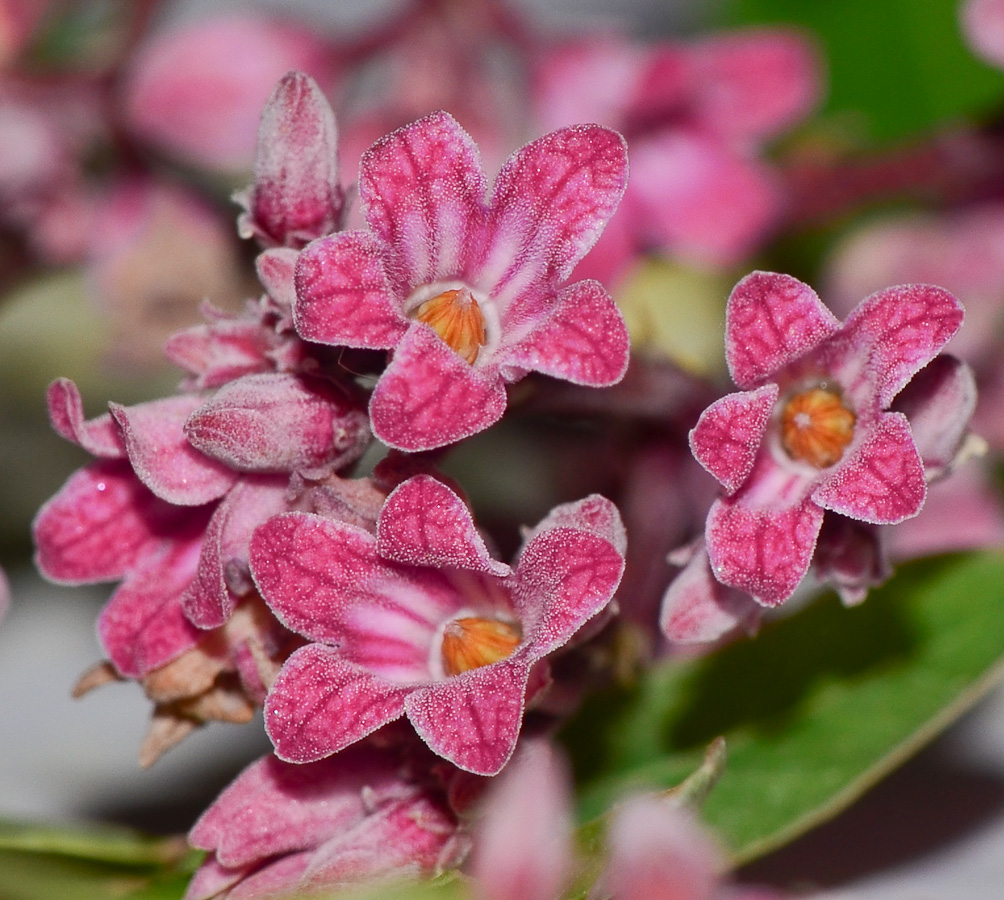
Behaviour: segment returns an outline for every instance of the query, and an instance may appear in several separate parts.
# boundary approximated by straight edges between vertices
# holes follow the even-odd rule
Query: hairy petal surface
[[[926,494],[924,467],[916,448],[906,417],[900,413],[883,413],[866,438],[832,474],[824,478],[812,493],[812,500],[825,508],[864,522],[876,524],[894,524],[916,515],[922,507]]]
[[[581,385],[608,386],[619,382],[626,372],[629,354],[629,338],[622,314],[604,287],[595,281],[582,281],[564,288],[551,303],[530,334],[513,346],[501,352],[497,358],[501,366],[513,366],[518,370],[533,370]]]
[[[360,230],[336,234],[313,242],[301,252],[296,265],[294,279],[296,292],[293,313],[296,330],[304,339],[327,344],[361,348],[386,349],[394,347],[406,330],[408,322],[394,298],[394,293],[385,268],[385,249],[375,237]]]
[[[822,303],[811,287],[787,275],[755,271],[741,280],[733,290],[728,302],[726,325],[726,356],[730,372],[736,384],[743,389],[755,388],[760,381],[815,347],[840,329],[840,323]]]
[[[701,465],[721,483],[728,495],[737,491],[751,474],[779,392],[777,384],[769,383],[753,391],[729,394],[715,402],[704,411],[689,436],[691,450]]]
[[[370,411],[373,434],[390,447],[413,452],[441,447],[482,431],[500,419],[506,409],[506,391],[496,367],[478,368],[470,365],[441,340],[430,328],[416,322],[410,329],[396,349],[391,363],[381,378],[371,398]]]
[[[125,457],[126,451],[118,424],[107,413],[89,421],[84,416],[82,398],[76,386],[70,379],[61,378],[54,381],[47,390],[47,402],[50,419],[54,429],[61,437],[78,445],[93,455],[102,458],[117,459]]]
[[[501,770],[513,752],[521,725],[525,693],[529,675],[529,666],[524,660],[510,660],[471,670],[442,682],[434,683],[411,692],[405,701],[405,709],[417,732],[433,751],[463,769],[481,775],[493,775]]]
[[[421,475],[410,479],[399,486],[389,495],[381,512],[377,528],[377,551],[382,558],[400,562],[437,568],[452,567],[504,576],[512,574],[509,566],[492,558],[465,502],[439,480],[431,476]]]
[[[715,577],[723,583],[750,593],[763,605],[774,606],[786,600],[794,591],[808,569],[823,517],[823,510],[814,502],[806,498],[786,508],[774,509],[749,508],[736,498],[715,501],[708,515],[706,526],[706,540],[709,557]]]
[[[287,660],[269,691],[265,706],[265,725],[279,758],[287,762],[306,763],[322,759],[345,748],[402,715],[408,689],[385,682],[344,659],[332,648],[315,643],[299,649]]]
[[[449,114],[437,111],[380,139],[361,159],[359,192],[368,225],[391,251],[397,288],[406,294],[409,288],[460,275],[480,243],[484,217],[483,204],[487,186],[478,150],[472,139]]]

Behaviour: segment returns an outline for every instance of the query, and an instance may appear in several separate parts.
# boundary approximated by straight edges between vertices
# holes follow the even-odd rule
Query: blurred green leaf
[[[908,566],[858,608],[846,609],[828,595],[798,614],[766,626],[757,639],[737,642],[705,658],[664,665],[649,672],[635,688],[614,690],[592,697],[563,735],[580,783],[580,815],[585,821],[602,814],[628,790],[664,789],[681,781],[698,766],[704,747],[716,736],[725,735],[729,757],[726,771],[703,807],[707,818],[740,863],[770,851],[841,810],[973,704],[1004,674],[1004,557],[997,554],[929,560]]]
[[[57,827],[0,822],[0,852],[13,850],[72,857],[98,862],[137,866],[156,866],[179,861],[189,852],[184,837],[154,838],[139,834],[129,829],[100,825],[68,827]]]
[[[823,113],[859,116],[866,136],[877,141],[901,140],[958,119],[985,116],[1004,100],[1004,75],[977,60],[963,42],[958,21],[959,0],[780,0],[732,0],[726,16],[729,25],[743,26],[781,23],[803,27],[817,38],[825,57],[828,87]]]

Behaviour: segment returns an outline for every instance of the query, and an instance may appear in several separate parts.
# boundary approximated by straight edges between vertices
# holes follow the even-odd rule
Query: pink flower
[[[926,496],[925,465],[906,413],[889,409],[911,378],[932,360],[961,325],[963,310],[951,294],[939,288],[914,284],[891,288],[864,299],[841,326],[808,286],[788,276],[757,272],[739,282],[728,301],[725,350],[730,371],[741,391],[721,398],[704,411],[689,438],[697,460],[720,482],[726,493],[711,506],[704,533],[713,576],[721,583],[749,592],[761,604],[774,606],[791,595],[808,569],[826,511],[871,524],[894,524],[918,514]],[[958,397],[958,370],[947,373],[947,387],[931,387],[933,397]],[[925,427],[925,454],[943,454],[928,438]]]
[[[544,54],[534,93],[542,126],[551,128],[577,121],[595,121],[621,130],[630,142],[632,175],[622,206],[596,249],[579,270],[606,279],[615,277],[640,253],[650,248],[681,255],[703,264],[731,265],[751,252],[776,220],[782,203],[781,188],[772,170],[757,158],[764,141],[795,123],[810,110],[819,92],[818,66],[811,46],[798,34],[778,28],[715,36],[690,43],[660,43],[645,47],[614,36],[598,36],[565,44]]]
[[[322,890],[380,878],[430,877],[461,863],[469,844],[447,799],[446,785],[436,776],[420,748],[385,746],[370,740],[326,760],[294,766],[269,755],[252,764],[225,790],[195,824],[189,838],[192,845],[211,854],[196,873],[185,895],[185,900],[207,900],[214,897],[246,900]]]
[[[590,280],[563,286],[572,268],[592,245],[616,206],[626,182],[626,151],[620,135],[594,125],[559,130],[529,144],[508,158],[486,203],[486,181],[475,144],[450,116],[440,111],[384,137],[365,153],[361,164],[359,194],[371,233],[355,231],[332,235],[307,246],[297,263],[294,314],[297,331],[306,340],[351,347],[394,350],[392,360],[375,388],[369,407],[375,435],[392,447],[412,451],[440,447],[483,430],[501,418],[506,407],[505,385],[535,370],[580,384],[600,386],[618,382],[627,367],[628,339],[621,315],[602,286]]]
[[[266,727],[281,759],[309,763],[337,752],[405,714],[432,750],[462,768],[478,774],[498,773],[512,753],[521,725],[525,697],[543,677],[537,664],[571,639],[583,624],[607,607],[623,569],[624,531],[614,506],[599,496],[557,508],[529,534],[514,570],[491,557],[463,500],[431,476],[417,476],[400,485],[387,499],[373,535],[362,529],[308,514],[275,516],[256,531],[251,544],[251,566],[260,593],[284,625],[314,641],[289,657],[266,701]]]

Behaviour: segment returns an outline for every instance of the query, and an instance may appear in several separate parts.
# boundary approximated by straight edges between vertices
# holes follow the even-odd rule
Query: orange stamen
[[[795,395],[788,400],[781,413],[781,437],[784,448],[791,458],[808,463],[818,468],[826,468],[838,462],[853,437],[856,418],[853,412],[844,405],[839,394],[821,387],[817,387]]]
[[[492,664],[509,657],[521,641],[521,633],[518,625],[493,618],[465,617],[449,622],[444,630],[441,649],[445,673],[449,675],[456,675],[469,670]]]
[[[443,341],[469,364],[473,364],[477,358],[481,347],[486,343],[484,315],[472,293],[466,287],[444,292],[420,304],[413,314],[417,319],[433,328]]]

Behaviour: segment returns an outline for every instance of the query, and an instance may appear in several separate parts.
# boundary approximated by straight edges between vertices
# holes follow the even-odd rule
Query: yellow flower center
[[[420,304],[412,315],[420,321],[431,327],[447,345],[469,364],[473,364],[477,359],[480,349],[486,342],[484,315],[471,291],[465,288],[446,291]]]
[[[441,648],[444,670],[449,675],[456,675],[466,671],[495,663],[509,657],[521,641],[521,632],[518,625],[493,618],[467,617],[454,620],[447,624],[444,630]]]
[[[853,437],[856,418],[853,412],[844,405],[839,394],[821,387],[816,387],[792,396],[783,407],[780,421],[782,445],[792,459],[806,462],[818,468],[826,468],[838,462]]]

